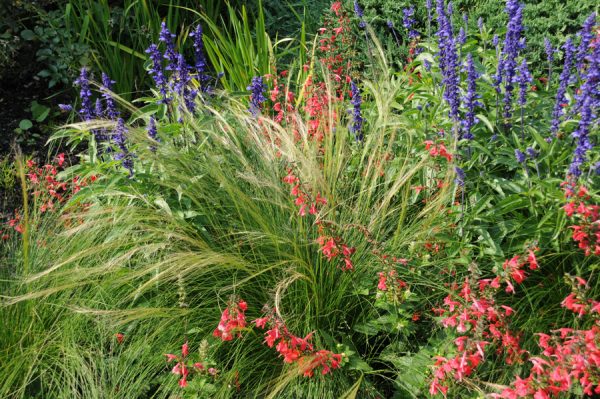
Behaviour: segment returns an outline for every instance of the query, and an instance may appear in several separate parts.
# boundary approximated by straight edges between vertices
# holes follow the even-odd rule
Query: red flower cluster
[[[189,373],[189,369],[186,365],[185,359],[188,355],[189,351],[187,341],[182,346],[181,353],[181,357],[171,354],[165,354],[168,362],[176,360],[177,362],[173,368],[172,373],[176,375],[180,375],[179,386],[183,387],[187,386],[187,377]]]
[[[7,222],[8,227],[15,230],[17,232],[22,234],[23,232],[23,226],[21,222],[21,217],[17,210],[16,212],[15,210],[15,216]],[[3,234],[2,238],[5,240],[9,238],[8,234]]]
[[[574,280],[572,292],[562,301],[561,306],[562,306],[576,314],[580,317],[587,314],[595,314],[596,316],[600,315],[600,302],[595,300],[586,298],[586,291],[588,287],[587,281],[579,277],[575,277]]]
[[[340,268],[344,271],[353,270],[353,265],[352,261],[350,258],[355,251],[355,248],[349,247],[338,237],[334,238],[329,236],[323,235],[317,238],[317,242],[323,255],[330,261],[340,256],[342,257],[340,263]]]
[[[580,249],[583,249],[586,256],[593,254],[600,255],[600,206],[590,203],[591,199],[587,189],[583,186],[578,187],[577,192],[570,188],[568,184],[562,183],[568,203],[563,208],[568,216],[578,221],[578,224],[569,227],[573,230],[573,240],[577,242]]]
[[[308,137],[318,142],[322,141],[325,135],[331,129],[330,120],[336,120],[335,110],[330,109],[332,103],[344,100],[347,85],[351,80],[352,63],[349,54],[352,50],[354,39],[350,25],[350,20],[347,13],[343,8],[341,2],[334,2],[331,7],[332,13],[325,17],[324,26],[319,29],[319,45],[316,50],[316,56],[331,75],[336,95],[330,96],[327,84],[318,76],[309,76],[303,87],[303,95],[306,99],[304,110],[308,117]],[[305,63],[303,71],[309,71],[310,65]]]
[[[433,242],[427,240],[424,244],[424,249],[428,252],[435,254],[439,253],[441,251],[439,250],[443,248],[443,243]]]
[[[435,158],[439,156],[444,157],[449,162],[451,162],[453,157],[451,153],[449,153],[447,149],[443,143],[435,142],[431,140],[427,140],[424,142],[425,146],[425,150],[429,151],[430,155]]]
[[[315,215],[319,212],[319,207],[326,204],[327,200],[318,193],[313,201],[310,195],[307,191],[303,190],[299,178],[294,175],[292,169],[288,169],[288,174],[284,177],[283,181],[291,186],[291,195],[295,197],[295,205],[299,207],[299,216],[306,216],[308,207],[308,214]]]
[[[277,76],[268,74],[263,77],[268,81],[272,79],[273,88],[269,93],[271,102],[273,103],[272,110],[274,111],[273,120],[278,123],[288,122],[292,121],[291,117],[285,117],[286,111],[289,114],[295,110],[293,104],[295,96],[293,92],[286,88],[284,84],[279,83]],[[287,76],[288,71],[282,71],[279,75],[283,77]]]
[[[319,29],[320,40],[317,50],[317,55],[319,59],[333,75],[333,79],[336,84],[339,96],[343,99],[343,85],[350,82],[350,71],[352,67],[351,58],[349,54],[355,39],[352,32],[348,15],[341,5],[341,2],[334,2],[330,8],[334,15],[329,15],[325,18],[323,27]]]
[[[461,287],[460,292],[447,296],[444,300],[444,307],[433,311],[438,314],[443,316],[442,325],[447,328],[452,326],[461,335],[454,341],[457,353],[454,357],[448,358],[437,356],[435,364],[434,377],[430,385],[430,392],[433,396],[437,393],[447,394],[450,381],[455,380],[460,381],[471,374],[485,360],[485,348],[489,345],[495,345],[497,354],[506,354],[505,362],[509,364],[522,361],[522,357],[526,352],[520,348],[518,336],[514,335],[508,327],[507,319],[515,312],[512,308],[502,305],[497,305],[494,296],[500,286],[498,280],[483,279],[473,282],[467,278]],[[456,292],[459,287],[455,284],[453,288]]]
[[[600,395],[600,328],[598,316],[600,312],[600,302],[585,298],[585,288],[587,284],[583,279],[576,277],[577,282],[573,292],[563,301],[563,305],[580,316],[592,311],[597,323],[587,330],[576,330],[569,328],[562,328],[551,332],[551,334],[539,333],[539,346],[543,350],[541,355],[529,358],[533,365],[529,375],[522,379],[517,376],[516,380],[499,394],[492,394],[494,398],[514,399],[521,398],[548,399],[569,392],[576,384],[580,385],[585,395]]]
[[[528,264],[530,270],[537,270],[539,267],[535,253],[539,248],[533,247],[527,250],[527,257],[519,255],[517,255],[510,259],[505,261],[503,265],[503,269],[495,279],[489,282],[493,288],[497,288],[501,280],[507,284],[505,291],[508,293],[514,293],[515,291],[512,281],[516,282],[518,285],[526,279],[527,275],[523,267]]]
[[[340,368],[342,359],[342,355],[326,350],[315,350],[311,342],[312,332],[303,338],[298,337],[290,333],[282,320],[272,313],[265,317],[257,319],[253,321],[258,328],[269,328],[265,333],[265,342],[270,348],[274,347],[283,359],[286,364],[297,363],[304,377],[312,377],[316,369],[321,368],[321,374],[325,375],[329,373],[334,369]]]
[[[30,160],[27,163],[27,178],[33,189],[33,194],[41,203],[40,208],[40,212],[44,213],[48,210],[53,210],[56,203],[62,203],[81,190],[81,188],[96,180],[96,176],[91,176],[89,181],[86,179],[80,179],[79,175],[69,181],[61,182],[57,181],[55,177],[63,166],[65,161],[64,154],[60,153],[56,159],[55,164],[46,164],[42,167],[38,167],[34,161]]]
[[[39,207],[39,212],[42,213],[55,210],[56,206],[65,202],[84,187],[96,180],[96,176],[91,176],[89,180],[85,179],[81,179],[77,176],[70,180],[62,182],[55,180],[59,170],[63,168],[65,161],[65,155],[61,152],[52,164],[48,164],[38,167],[36,162],[32,160],[28,160],[26,166],[26,175],[29,186],[28,188],[32,193],[36,201],[35,202]],[[23,227],[21,217],[19,213],[15,211],[15,217],[9,220],[7,224],[10,229],[13,229],[19,233],[23,233]],[[3,234],[2,239],[8,239],[8,234]]]
[[[399,291],[407,287],[406,283],[398,278],[396,270],[391,270],[387,272],[383,271],[378,273],[379,279],[377,289],[381,291],[387,291],[389,290],[393,292]]]
[[[181,356],[177,356],[172,354],[165,354],[168,363],[175,361],[177,362],[170,372],[176,375],[180,376],[179,382],[179,386],[183,388],[187,386],[188,377],[191,372],[201,375],[207,375],[215,377],[219,371],[212,367],[207,369],[202,362],[194,362],[196,363],[189,362],[187,358],[189,354],[189,347],[187,341],[182,345],[181,352]]]
[[[312,139],[319,143],[322,141],[326,134],[330,129],[329,123],[330,121],[329,114],[332,113],[332,119],[336,120],[336,115],[334,110],[330,110],[330,104],[336,101],[337,98],[329,96],[327,85],[323,82],[315,81],[310,75],[304,85],[303,90],[306,101],[304,106],[304,110],[308,117],[308,123],[307,130],[308,138]]]
[[[223,311],[218,327],[214,331],[212,335],[224,341],[231,341],[236,333],[241,337],[240,331],[246,327],[245,311],[247,310],[247,303],[242,300],[237,301],[232,300],[229,306]]]

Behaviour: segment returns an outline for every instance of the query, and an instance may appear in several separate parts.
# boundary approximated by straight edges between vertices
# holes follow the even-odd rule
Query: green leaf
[[[476,117],[486,125],[491,133],[495,132],[494,131],[493,126],[487,117],[482,114],[477,114]]]
[[[362,374],[360,377],[352,387],[342,395],[339,399],[352,399],[356,398],[359,389],[362,382],[363,376]]]
[[[31,128],[33,125],[33,123],[28,119],[22,119],[19,124],[19,128],[23,130],[27,130]]]
[[[367,372],[369,372],[373,370],[371,366],[366,362],[358,356],[352,356],[349,360],[347,365],[349,369],[353,370],[357,370]]]
[[[22,38],[27,41],[31,41],[35,39],[36,37],[35,33],[31,30],[27,29],[20,32],[21,39]]]
[[[353,327],[356,332],[362,333],[368,335],[376,335],[380,330],[379,328],[375,326],[371,323],[366,323],[362,324],[359,324]]]
[[[36,101],[33,101],[31,105],[31,110],[33,119],[34,119],[38,122],[42,122],[46,119],[49,114],[50,110],[50,108],[44,105],[40,104]]]

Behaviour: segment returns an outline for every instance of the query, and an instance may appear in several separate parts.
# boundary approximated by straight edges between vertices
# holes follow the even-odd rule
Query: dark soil
[[[35,56],[36,48],[28,43],[19,52],[16,61],[16,66],[4,71],[0,77],[0,157],[15,151],[15,145],[19,146],[23,154],[33,155],[45,157],[45,144],[52,130],[51,126],[62,122],[54,117],[51,121],[46,120],[41,124],[35,122],[32,128],[22,134],[17,134],[15,130],[23,119],[32,119],[30,108],[31,102],[35,100],[42,104],[52,107],[55,111],[61,99],[69,102],[70,93],[68,89],[60,88],[48,89],[46,81],[35,75],[43,68],[36,63]]]
[[[43,163],[53,155],[47,155],[46,143],[51,134],[54,127],[65,122],[64,117],[53,113],[61,102],[70,103],[71,88],[56,88],[49,89],[46,81],[35,75],[43,68],[36,62],[35,54],[37,50],[33,44],[27,43],[19,50],[14,63],[14,67],[0,71],[0,160],[8,157],[12,160],[17,152]],[[13,188],[0,186],[0,222],[8,216],[12,215],[13,210],[19,208],[21,203],[20,189],[16,183]],[[34,100],[51,108],[51,116],[41,123],[33,121],[31,110],[31,104]],[[19,133],[17,129],[22,119],[30,119],[33,123],[33,127],[26,131]]]

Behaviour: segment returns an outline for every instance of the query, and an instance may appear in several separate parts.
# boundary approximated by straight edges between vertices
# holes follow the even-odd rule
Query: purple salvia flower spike
[[[81,109],[79,112],[83,120],[86,121],[91,120],[94,116],[92,101],[92,93],[90,88],[88,70],[84,66],[81,70],[79,78],[74,83],[80,87]]]
[[[443,96],[450,108],[450,116],[455,122],[459,122],[459,108],[460,104],[459,91],[459,85],[460,81],[457,70],[458,66],[458,56],[455,41],[453,37],[453,30],[450,16],[451,4],[448,5],[448,14],[444,6],[444,0],[438,0],[436,5],[438,24],[439,62],[442,75],[442,83],[445,87]]]
[[[521,40],[521,34],[523,29],[522,22],[522,6],[518,0],[507,0],[506,11],[509,17],[509,21],[501,56],[504,87],[504,104],[503,115],[507,127],[510,124],[508,120],[512,117],[512,103],[515,77],[517,65],[517,57],[524,44]]]
[[[582,174],[581,168],[587,159],[587,153],[592,150],[594,145],[590,139],[589,134],[593,125],[597,123],[598,115],[598,109],[600,105],[600,45],[596,44],[593,48],[593,52],[589,58],[589,62],[577,98],[577,108],[580,113],[580,119],[577,129],[572,133],[572,137],[575,139],[576,145],[573,155],[573,159],[569,168],[570,181],[574,184]]]
[[[149,48],[145,52],[150,55],[148,56],[152,62],[152,66],[149,73],[152,76],[159,91],[163,98],[158,102],[160,103],[168,104],[170,100],[167,94],[167,89],[168,83],[164,71],[162,64],[162,56],[156,44],[151,44]]]
[[[460,45],[464,45],[466,42],[466,33],[464,27],[460,27],[459,32],[457,37],[457,41]]]
[[[563,109],[567,104],[566,92],[571,79],[571,73],[574,58],[575,48],[570,37],[567,39],[563,47],[564,49],[564,63],[562,71],[559,78],[559,83],[555,103],[552,114],[552,119],[550,131],[552,137],[555,136],[558,131],[561,117],[563,114]]]
[[[153,141],[160,142],[160,140],[158,137],[157,127],[155,121],[153,117],[150,117],[148,126],[147,130],[147,134],[149,138],[153,140]],[[151,145],[149,148],[152,152],[156,152],[156,148],[157,149],[155,145]]]
[[[102,83],[101,87],[102,97],[104,98],[106,106],[106,115],[109,119],[114,120],[119,116],[119,112],[117,110],[116,105],[111,93],[113,84],[115,83],[106,73],[102,73]]]
[[[577,34],[580,38],[580,43],[578,47],[576,58],[576,66],[581,76],[583,72],[584,60],[587,54],[592,40],[594,36],[593,28],[594,28],[596,21],[596,14],[592,12],[585,21],[580,32]]]
[[[472,140],[474,136],[472,133],[472,128],[478,121],[475,112],[476,107],[480,107],[484,105],[478,101],[479,96],[477,93],[477,80],[479,76],[474,66],[472,54],[470,52],[467,56],[466,66],[467,78],[467,90],[463,100],[464,106],[466,110],[464,119],[461,120],[462,130],[462,139]]]
[[[410,6],[412,7],[402,9],[403,17],[403,26],[408,32],[408,37],[410,41],[418,37],[418,32],[412,28],[416,22],[414,16],[415,10],[414,6]]]
[[[518,149],[515,149],[514,154],[515,152],[515,157],[518,163],[524,163],[526,159],[526,157],[524,153]]]
[[[124,120],[122,118],[118,118],[116,127],[114,132],[113,139],[115,144],[119,147],[120,151],[114,155],[114,160],[120,160],[124,168],[128,170],[130,178],[133,177],[133,155],[129,151],[126,144],[126,137],[128,132],[125,126]]]
[[[251,93],[250,100],[250,104],[249,111],[256,117],[260,113],[261,104],[268,99],[263,95],[267,88],[266,84],[263,82],[263,78],[260,76],[256,76],[252,78],[251,84],[247,88]]]
[[[551,64],[553,63],[554,59],[554,49],[553,49],[551,41],[547,38],[544,38],[544,45],[548,63]]]
[[[350,129],[355,136],[356,141],[363,141],[363,134],[362,130],[363,120],[361,108],[362,100],[361,94],[359,89],[357,85],[351,80],[351,103],[353,106],[351,113],[352,115],[352,120],[351,129]]]
[[[364,28],[366,27],[366,23],[364,20],[364,13],[358,2],[358,0],[354,0],[354,11],[355,15],[359,20],[359,26],[360,28]]]
[[[165,22],[163,21],[161,25],[161,31],[159,35],[159,40],[165,44],[166,49],[163,57],[169,61],[166,70],[175,70],[177,65],[178,59],[177,53],[175,50],[175,46],[174,41],[175,35],[170,32],[167,27]]]
[[[426,0],[426,6],[428,18],[429,23],[431,23],[432,17],[432,0]]]
[[[466,175],[463,169],[457,166],[454,167],[456,175],[455,182],[458,186],[464,187],[466,178]]]
[[[198,81],[200,82],[200,86],[202,90],[208,89],[202,84],[211,79],[206,72],[207,66],[207,62],[206,57],[204,52],[203,35],[202,27],[199,23],[194,30],[189,34],[193,39],[193,44],[195,60],[195,67]]]
[[[527,65],[527,61],[524,59],[518,69],[519,74],[518,78],[519,90],[520,88],[518,103],[520,106],[524,106],[526,103],[526,96],[531,84],[533,78],[528,69]]]

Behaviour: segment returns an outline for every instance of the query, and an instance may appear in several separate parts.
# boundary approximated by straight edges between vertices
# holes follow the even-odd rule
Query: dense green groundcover
[[[545,63],[544,38],[548,38],[556,48],[568,35],[574,35],[580,28],[586,17],[592,12],[599,12],[599,6],[595,0],[569,0],[565,1],[555,0],[533,0],[524,2],[523,21],[529,46],[525,51],[528,60],[539,67]],[[427,11],[425,5],[408,0],[366,0],[360,2],[364,9],[366,19],[377,33],[377,37],[384,45],[390,60],[404,59],[407,55],[405,46],[398,46],[393,34],[386,23],[391,20],[400,37],[401,42],[406,44],[406,31],[403,27],[403,15],[402,10],[411,6],[415,6],[415,17],[417,30],[425,35],[427,34]],[[505,2],[498,0],[456,0],[452,2],[455,10],[455,23],[459,26],[464,25],[462,18],[463,13],[468,16],[468,33],[478,32],[477,20],[481,17],[487,30],[501,34],[507,23],[507,17],[504,11]],[[352,7],[353,1],[347,1],[348,7]]]
[[[269,37],[277,7],[267,2],[255,22],[231,6],[227,10],[227,28],[203,13],[204,38],[196,24],[177,28],[157,19],[141,57],[154,89],[131,101],[120,95],[110,77],[82,69],[76,83],[81,95],[75,106],[62,105],[75,121],[57,131],[50,142],[68,147],[71,153],[54,155],[48,164],[19,156],[15,165],[25,200],[2,231],[0,282],[0,398],[383,398],[591,397],[600,393],[599,166],[600,54],[596,17],[577,13],[577,25],[588,18],[580,36],[570,35],[576,49],[541,67],[534,55],[544,40],[526,28],[531,5],[525,5],[522,22],[519,2],[509,0],[506,14],[478,3],[490,16],[481,32],[471,29],[463,46],[456,44],[463,2],[455,3],[454,18],[443,0],[433,4],[431,34],[409,43],[403,37],[401,1],[389,10],[405,55],[400,58],[378,39],[370,1],[328,4],[316,31],[301,30],[292,37]],[[424,6],[419,6],[414,22],[419,28]],[[119,65],[120,59],[99,61],[97,65]],[[480,16],[470,11],[471,23]]]

